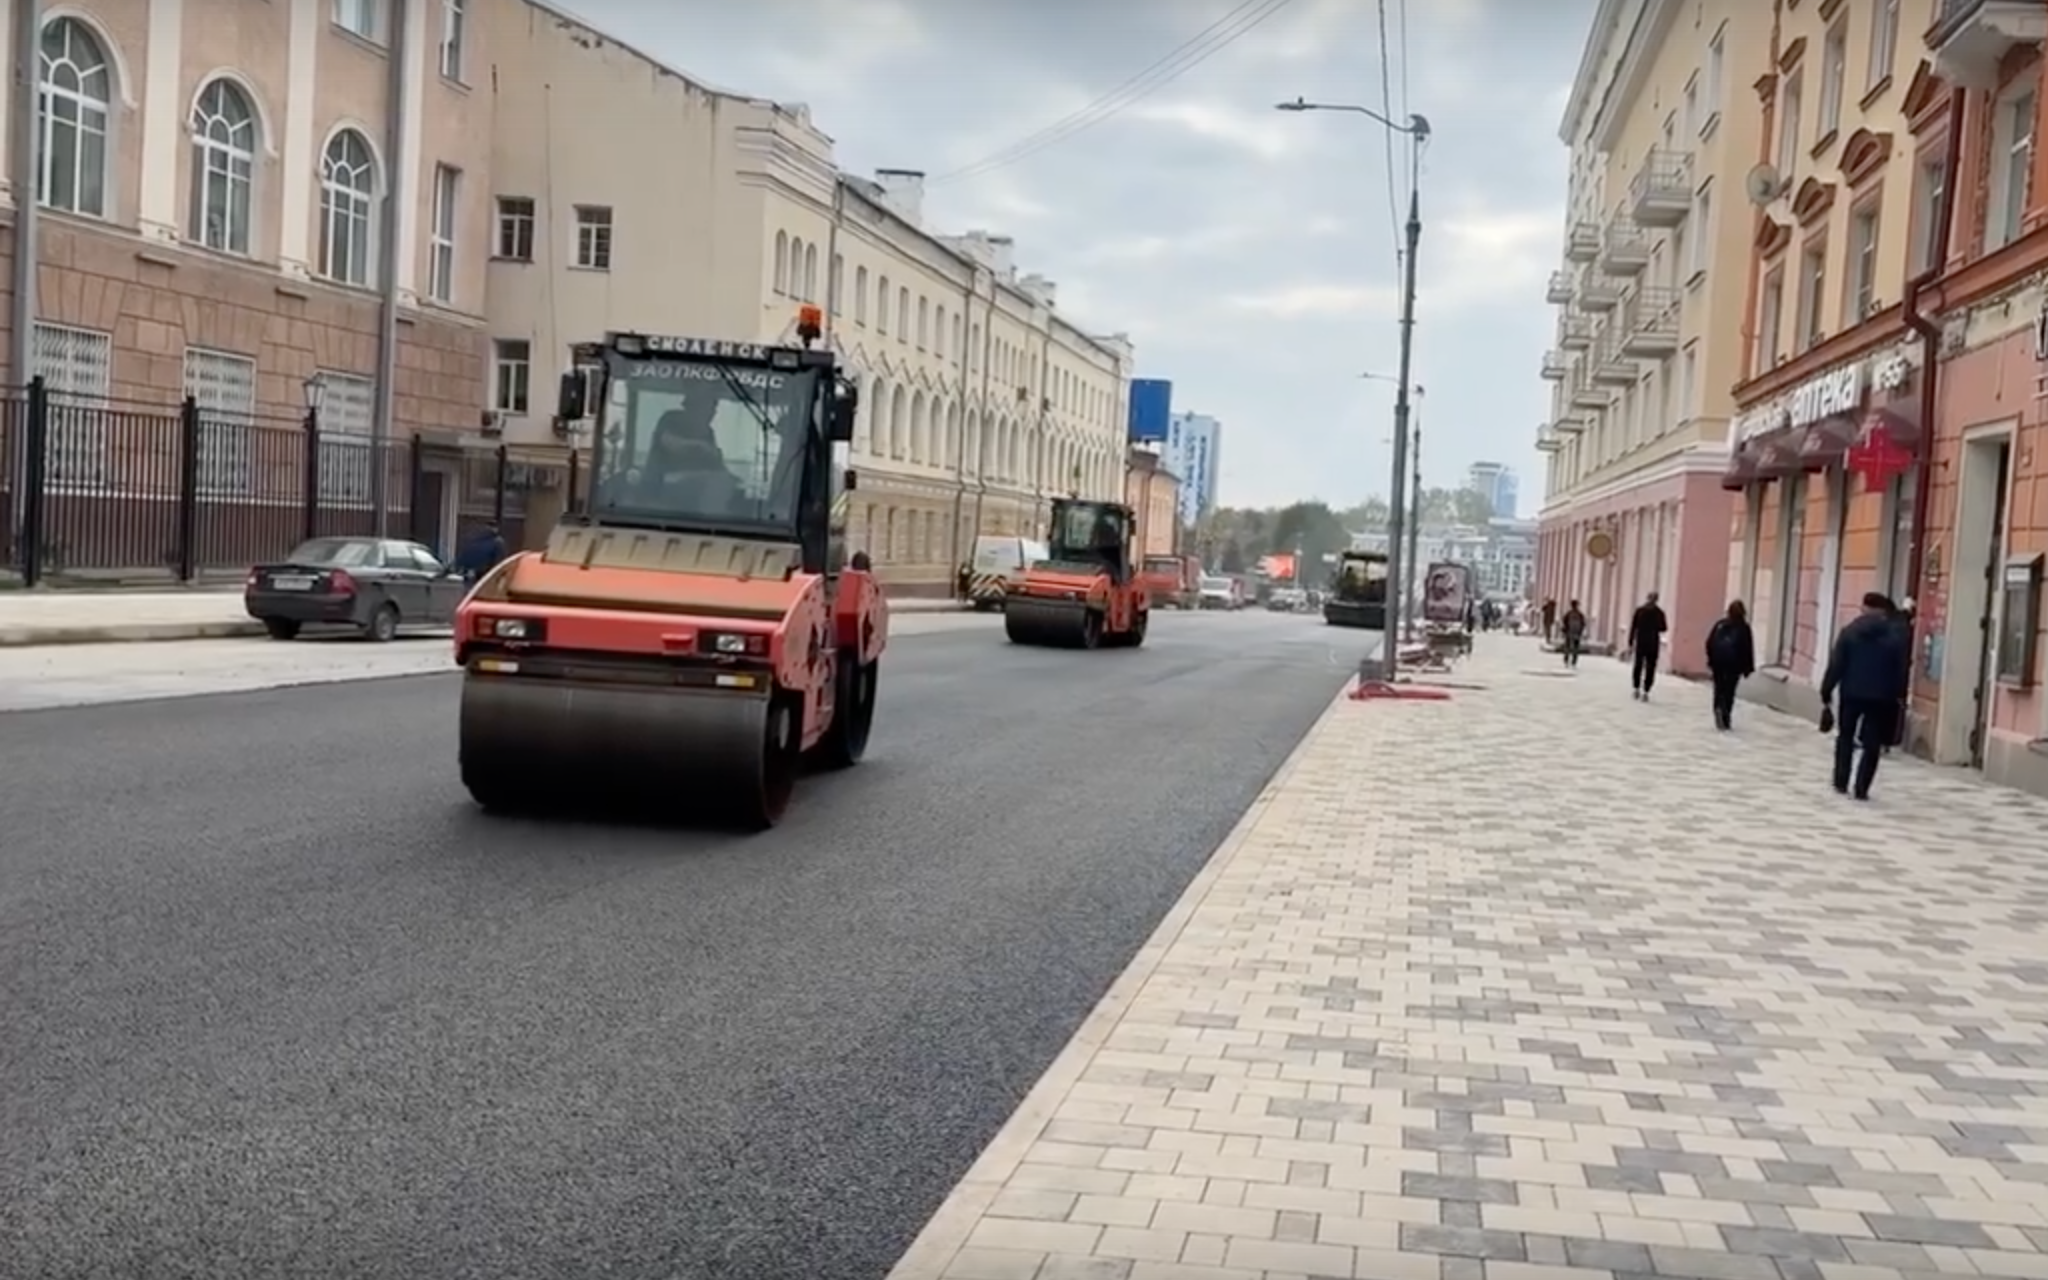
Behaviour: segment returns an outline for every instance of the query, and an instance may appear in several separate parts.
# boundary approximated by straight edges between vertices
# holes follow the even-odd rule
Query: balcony
[[[1577,305],[1581,311],[1594,314],[1605,314],[1611,312],[1620,304],[1622,287],[1613,281],[1590,271],[1579,283]]]
[[[1571,386],[1570,404],[1575,408],[1585,410],[1605,410],[1612,401],[1613,395],[1609,388],[1594,381],[1583,365],[1578,377]]]
[[[1546,291],[1546,302],[1557,305],[1568,305],[1574,301],[1576,285],[1572,273],[1560,271],[1550,274]]]
[[[1565,442],[1551,426],[1546,424],[1538,428],[1535,446],[1539,452],[1551,453],[1561,451]]]
[[[1599,226],[1589,221],[1575,221],[1568,226],[1565,250],[1565,258],[1576,265],[1594,262],[1600,253],[1602,242]]]
[[[1565,380],[1570,373],[1570,365],[1565,355],[1558,351],[1545,352],[1543,359],[1541,375],[1544,381],[1557,382]]]
[[[1590,348],[1593,340],[1593,326],[1591,321],[1583,316],[1567,315],[1560,322],[1557,341],[1560,348],[1567,351],[1582,352]]]
[[[1675,353],[1680,346],[1680,318],[1681,300],[1677,289],[1661,288],[1640,288],[1629,301],[1623,314],[1624,332],[1621,354],[1637,359],[1663,359]]]
[[[1592,363],[1591,379],[1598,385],[1615,388],[1633,387],[1641,373],[1638,363],[1623,352],[1622,317],[1615,317],[1604,326],[1596,348],[1597,354]]]
[[[1638,226],[1670,229],[1681,224],[1690,216],[1694,194],[1690,153],[1653,147],[1630,182],[1629,214]]]
[[[1560,436],[1565,437],[1575,436],[1586,430],[1589,424],[1584,413],[1568,407],[1555,420],[1552,424],[1553,431]]]
[[[1940,0],[1933,25],[1925,35],[1925,44],[1934,53],[1933,71],[1944,79],[1972,88],[1989,89],[1998,87],[2001,65],[2007,53],[2016,46],[2037,44],[2048,39],[2048,9],[2037,0]]]
[[[1630,278],[1637,276],[1648,267],[1650,256],[1649,238],[1633,224],[1618,222],[1608,227],[1600,261],[1601,268],[1609,277]]]

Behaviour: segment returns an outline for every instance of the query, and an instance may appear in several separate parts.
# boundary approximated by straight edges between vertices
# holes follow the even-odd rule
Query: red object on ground
[[[1446,701],[1451,699],[1451,693],[1442,687],[1410,684],[1395,684],[1384,681],[1367,681],[1361,680],[1349,695],[1350,700],[1357,701],[1376,700],[1409,700]]]

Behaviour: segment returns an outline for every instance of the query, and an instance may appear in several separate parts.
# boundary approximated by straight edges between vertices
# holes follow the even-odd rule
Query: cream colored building
[[[72,423],[55,445],[67,485],[110,502],[150,502],[163,492],[155,458],[171,446],[142,443],[144,427],[194,393],[211,420],[235,425],[203,438],[200,485],[209,504],[285,515],[275,531],[267,514],[247,516],[248,534],[289,538],[299,482],[291,465],[309,378],[321,375],[323,428],[334,439],[319,485],[324,505],[367,510],[374,496],[367,450],[349,442],[422,435],[438,501],[420,516],[423,537],[453,530],[463,444],[477,442],[483,387],[483,241],[487,233],[489,37],[454,0],[69,0],[45,6],[39,54],[45,109],[40,176],[20,173],[22,156],[7,154],[0,202],[12,211],[28,177],[41,189],[33,369],[12,371],[16,384],[35,373],[74,403],[119,400],[135,420],[122,432]],[[396,463],[386,500],[395,512],[406,506],[405,467]],[[0,100],[0,140],[13,141],[10,94]],[[118,573],[125,551],[82,547]],[[12,22],[0,34],[0,55],[13,65]],[[137,564],[161,564],[162,546],[150,541]],[[243,546],[232,538],[213,550],[231,559]]]
[[[1753,213],[1744,195],[1744,176],[1756,162],[1759,128],[1751,85],[1768,58],[1769,28],[1743,0],[1602,0],[1560,130],[1573,159],[1563,259],[1546,292],[1560,310],[1557,344],[1544,358],[1543,376],[1553,384],[1553,409],[1538,438],[1549,462],[1539,536],[1538,592],[1553,599],[1581,601],[1597,640],[1619,643],[1633,608],[1650,590],[1662,593],[1677,635],[1702,634],[1718,607],[1728,540],[1728,499],[1721,487],[1733,387],[1743,368],[1741,330]],[[1670,649],[1679,670],[1697,666],[1693,643]]]
[[[489,319],[495,354],[491,396],[507,441],[558,442],[551,392],[572,344],[624,328],[759,341],[788,340],[801,303],[827,308],[831,340],[863,393],[854,456],[857,484],[850,511],[852,546],[868,548],[893,586],[944,591],[976,533],[1039,532],[1050,496],[1071,490],[1109,499],[1120,493],[1131,348],[1122,337],[1091,337],[1058,312],[1053,282],[1017,272],[1009,239],[982,233],[948,237],[925,225],[920,173],[887,170],[870,179],[843,175],[807,109],[716,91],[533,0],[487,0],[498,58],[494,158],[497,231],[489,277]],[[661,137],[660,163],[649,163],[645,138]],[[631,128],[588,128],[591,120],[635,121]]]

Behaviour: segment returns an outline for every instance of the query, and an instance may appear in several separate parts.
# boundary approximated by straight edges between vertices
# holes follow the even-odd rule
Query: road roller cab
[[[1385,554],[1370,551],[1348,550],[1341,554],[1338,568],[1323,606],[1326,624],[1380,631],[1385,629],[1389,571],[1389,560]]]
[[[733,817],[759,827],[778,821],[804,764],[842,768],[859,760],[868,745],[888,609],[863,552],[847,557],[835,516],[855,478],[843,465],[857,398],[830,352],[811,347],[821,328],[816,308],[805,307],[796,328],[801,346],[763,345],[620,332],[574,350],[576,371],[563,378],[558,415],[567,424],[591,418],[590,498],[555,530],[544,549],[515,554],[483,577],[459,611],[455,648],[465,674],[460,731],[460,772],[473,797],[490,809],[617,796],[681,818]]]
[[[1063,497],[1053,500],[1047,558],[1031,565],[1011,587],[1005,605],[1005,629],[1012,643],[1082,648],[1135,647],[1143,643],[1149,619],[1150,594],[1132,556],[1133,513],[1128,506]]]

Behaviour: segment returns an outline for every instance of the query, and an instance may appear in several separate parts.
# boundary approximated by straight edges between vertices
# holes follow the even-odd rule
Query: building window
[[[819,258],[816,244],[807,243],[804,247],[801,297],[803,301],[813,303],[818,301],[817,291]]]
[[[827,302],[834,315],[842,314],[847,306],[844,294],[844,260],[842,255],[834,254],[831,263],[827,291]]]
[[[579,205],[575,207],[576,223],[576,251],[575,264],[578,268],[600,271],[609,271],[612,264],[613,236],[613,210],[609,207]]]
[[[1713,191],[1710,185],[1699,190],[1696,196],[1692,225],[1699,228],[1699,233],[1691,238],[1688,245],[1687,266],[1688,280],[1696,279],[1708,270],[1712,236]]]
[[[1914,275],[1933,268],[1944,247],[1936,242],[1941,232],[1941,214],[1948,172],[1946,157],[1938,155],[1922,159],[1916,170],[1913,205],[1914,235],[1912,258]]]
[[[791,242],[786,233],[778,231],[774,241],[772,276],[772,289],[775,294],[787,296],[791,289]]]
[[[442,0],[442,29],[439,50],[440,74],[448,80],[462,83],[463,73],[466,21],[466,0]]]
[[[353,129],[344,129],[330,140],[323,159],[320,273],[333,281],[358,286],[369,285],[372,272],[373,232],[378,194],[375,159],[366,140]]]
[[[373,481],[376,452],[373,437],[375,418],[375,383],[371,378],[322,370],[318,374],[325,392],[319,413],[319,494],[324,505],[369,506],[376,488]]]
[[[865,266],[856,268],[854,289],[853,312],[855,324],[866,325],[868,321],[869,271]]]
[[[1806,516],[1807,478],[1804,473],[1798,473],[1780,482],[1783,509],[1781,513],[1776,615],[1774,619],[1775,640],[1774,665],[1789,668],[1794,659]]]
[[[526,340],[500,340],[494,342],[493,407],[499,414],[522,417],[529,412],[531,367],[531,343]]]
[[[1848,277],[1843,320],[1845,328],[1869,317],[1875,311],[1879,244],[1879,204],[1873,198],[1852,211],[1847,266]]]
[[[1801,352],[1815,345],[1823,338],[1823,299],[1825,287],[1826,246],[1824,242],[1816,242],[1805,248],[1800,261],[1799,290],[1797,300],[1796,336]]]
[[[1681,420],[1688,421],[1698,415],[1697,395],[1698,353],[1696,344],[1685,347],[1681,366],[1680,411]]]
[[[878,333],[885,336],[890,333],[890,304],[891,300],[890,283],[888,277],[880,276],[876,297],[876,327]]]
[[[1909,470],[1892,478],[1887,487],[1884,507],[1888,514],[1886,560],[1884,574],[1885,592],[1895,600],[1902,600],[1911,588],[1911,565],[1918,493],[1917,476]]]
[[[241,88],[224,79],[216,79],[200,94],[191,122],[193,140],[192,239],[210,249],[244,255],[251,253],[251,198],[256,141],[256,123],[253,111]]]
[[[896,312],[897,335],[899,339],[907,342],[911,336],[910,330],[912,313],[910,294],[908,288],[899,286],[897,295]]]
[[[1999,103],[1994,123],[1990,201],[1985,228],[1985,252],[1999,248],[2019,237],[2026,202],[2033,156],[2037,95],[2031,88],[2022,90]]]
[[[1866,93],[1873,89],[1890,75],[1897,48],[1900,17],[1900,0],[1879,0],[1871,29],[1866,77]]]
[[[1725,72],[1725,26],[1716,32],[1709,45],[1706,75],[1706,104],[1707,118],[1704,123],[1709,125],[1718,118],[1722,108],[1724,87],[1723,83]]]
[[[1697,134],[1701,125],[1698,78],[1696,76],[1687,82],[1684,90],[1683,105],[1683,129],[1685,137],[1690,138]]]
[[[429,274],[429,296],[434,301],[446,304],[454,301],[456,253],[456,237],[460,179],[460,171],[450,166],[437,163],[434,178]]]
[[[917,304],[917,347],[921,350],[927,349],[929,343],[931,318],[930,313],[930,304],[928,298],[920,297]]]
[[[1839,131],[1846,87],[1848,34],[1846,18],[1836,22],[1827,34],[1823,49],[1819,135],[1824,138]]]
[[[249,357],[188,346],[184,358],[184,392],[195,401],[199,417],[197,464],[199,493],[206,495],[247,496],[251,491],[250,457],[256,405],[256,361]]]
[[[113,88],[109,61],[96,39],[80,21],[61,17],[45,26],[41,39],[39,111],[42,134],[38,198],[43,205],[58,210],[97,217],[105,216],[110,107]]]
[[[63,407],[102,408],[111,390],[112,339],[106,332],[39,323],[34,327],[34,371]],[[97,412],[77,413],[53,412],[48,442],[47,477],[52,487],[71,489],[104,487],[110,482],[110,445],[106,415]]]
[[[1802,103],[1802,75],[1795,71],[1785,81],[1780,100],[1777,166],[1781,180],[1789,179],[1796,170]]]
[[[374,41],[380,39],[379,20],[380,0],[333,0],[333,23],[351,34],[366,40]]]
[[[1779,266],[1771,269],[1766,277],[1760,295],[1756,327],[1758,347],[1755,372],[1764,373],[1778,366],[1784,353],[1781,343],[1785,288],[1783,267]]]
[[[497,201],[497,237],[496,256],[501,260],[529,263],[533,260],[536,226],[536,204],[532,198],[500,196]]]

